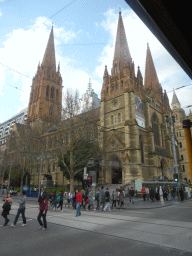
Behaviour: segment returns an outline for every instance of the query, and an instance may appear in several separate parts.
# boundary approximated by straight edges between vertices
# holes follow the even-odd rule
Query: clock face
[[[115,102],[114,105],[115,108],[117,106],[117,102]]]

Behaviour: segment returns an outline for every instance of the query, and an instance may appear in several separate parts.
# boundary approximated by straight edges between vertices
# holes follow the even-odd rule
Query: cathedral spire
[[[52,27],[49,38],[46,49],[43,59],[42,64],[42,66],[47,68],[48,67],[53,68],[56,73],[56,66],[55,53],[54,38],[53,29],[53,25]]]
[[[124,61],[129,62],[127,61],[131,62],[132,61],[130,53],[127,42],[124,26],[121,14],[121,10],[119,13],[118,27],[117,30],[116,40],[114,56],[114,62],[120,62]]]
[[[179,101],[175,92],[175,91],[174,89],[173,94],[172,103],[171,104],[173,109],[177,108],[181,108],[180,102]]]
[[[159,82],[155,68],[151,53],[148,42],[147,44],[147,53],[146,57],[145,74],[145,81],[144,83],[145,89],[149,90],[151,89],[155,89],[155,90],[159,89],[160,85]]]

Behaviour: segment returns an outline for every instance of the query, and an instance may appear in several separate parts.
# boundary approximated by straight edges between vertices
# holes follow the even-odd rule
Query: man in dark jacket
[[[134,204],[133,198],[134,196],[134,191],[132,186],[130,190],[129,189],[130,200],[131,204]]]
[[[104,209],[105,201],[105,195],[103,187],[104,188],[103,186],[102,186],[99,192],[100,202],[101,205],[102,203],[102,211]]]
[[[107,188],[105,193],[105,197],[106,205],[103,210],[105,212],[108,207],[109,212],[110,210],[111,212],[110,205],[110,194],[108,190],[108,188]]]

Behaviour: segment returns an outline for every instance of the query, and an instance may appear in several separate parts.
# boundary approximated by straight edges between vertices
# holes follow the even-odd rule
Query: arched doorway
[[[122,182],[122,171],[121,164],[118,158],[114,158],[112,162],[111,160],[111,164],[112,178],[112,184],[121,184]]]

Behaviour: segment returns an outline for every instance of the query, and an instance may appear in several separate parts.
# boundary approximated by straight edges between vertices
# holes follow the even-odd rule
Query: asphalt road
[[[9,226],[1,227],[0,236],[1,245],[0,246],[0,256],[11,256],[15,255],[24,256],[28,255],[31,256],[39,256],[50,255],[61,256],[65,255],[74,256],[78,255],[86,256],[90,255],[95,256],[99,255],[104,256],[110,255],[111,256],[116,255],[142,256],[146,255],[161,256],[171,256],[169,255],[178,256],[185,255],[187,256],[192,255],[192,253],[160,246],[147,243],[138,242],[130,239],[124,239],[110,235],[105,235],[95,232],[85,231],[75,228],[70,228],[65,226],[48,223],[48,229],[45,231],[38,230],[39,226],[36,219],[29,219],[27,226],[21,227],[22,222],[20,218],[15,229]],[[10,222],[12,222],[15,216],[10,215]],[[1,223],[2,225],[2,218]]]
[[[167,207],[150,209],[113,210],[112,212],[105,212],[89,211],[83,212],[81,217],[75,217],[75,211],[67,208],[62,212],[48,212],[47,217],[48,225],[48,229],[45,231],[38,230],[39,225],[36,219],[38,212],[38,206],[36,201],[28,200],[26,214],[28,226],[21,227],[22,221],[20,216],[15,229],[9,226],[3,227],[4,218],[0,217],[0,256],[17,255],[21,256],[23,255],[36,256],[53,255],[57,256],[64,255],[86,255],[101,255],[116,255],[143,256],[147,255],[158,256],[176,256],[183,255],[192,256],[192,235],[192,227],[191,223],[192,209],[192,200],[181,203],[176,200],[173,204]],[[9,225],[13,222],[17,209],[16,197],[9,217],[10,219]],[[181,241],[181,249],[174,249],[179,247],[180,238],[187,242],[186,250]],[[0,209],[2,204],[0,201]]]

